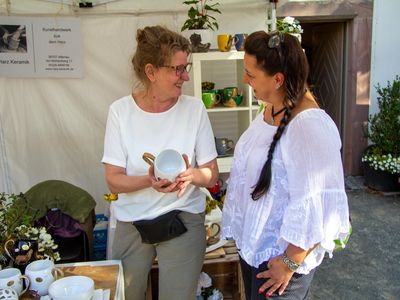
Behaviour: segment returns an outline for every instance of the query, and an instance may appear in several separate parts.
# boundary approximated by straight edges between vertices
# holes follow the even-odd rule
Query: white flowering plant
[[[220,291],[213,287],[211,278],[207,273],[203,272],[200,275],[198,282],[196,296],[196,300],[221,300],[223,299],[223,295]]]
[[[394,174],[400,174],[400,156],[396,157],[392,156],[389,152],[389,154],[382,154],[378,153],[380,152],[378,148],[373,148],[365,154],[362,158],[362,162],[368,163],[373,169],[378,170],[385,171]]]
[[[60,254],[55,250],[59,247],[54,241],[51,235],[47,231],[45,227],[35,227],[22,225],[16,228],[16,237],[21,240],[25,239],[35,241],[37,242],[37,255],[44,258],[48,258],[56,261],[60,260]]]
[[[378,102],[379,112],[369,116],[369,124],[367,133],[367,137],[371,140],[372,144],[365,152],[362,158],[362,162],[366,163],[376,170],[386,171],[393,174],[400,174],[400,77],[396,76],[392,83],[388,81],[386,87],[382,87],[378,84],[376,87],[378,95]]]
[[[20,261],[25,263],[26,255],[35,243],[35,253],[30,253],[29,260],[36,259],[49,258],[56,261],[60,259],[60,254],[56,251],[58,247],[54,242],[50,234],[47,233],[46,228],[42,227],[36,228],[33,223],[36,217],[36,211],[30,208],[27,202],[25,195],[21,193],[17,195],[13,194],[0,193],[0,230],[1,234],[0,239],[0,266],[5,267],[13,263],[18,263],[15,258],[20,255]]]
[[[282,19],[277,19],[276,23],[277,27],[277,30],[280,32],[295,34],[302,34],[303,32],[303,30],[298,20],[290,16],[288,16]]]

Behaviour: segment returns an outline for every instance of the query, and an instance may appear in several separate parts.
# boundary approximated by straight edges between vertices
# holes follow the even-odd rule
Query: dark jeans
[[[267,288],[264,293],[260,294],[258,292],[261,285],[265,283],[267,279],[261,278],[259,279],[255,277],[259,273],[268,270],[267,262],[262,263],[258,268],[253,267],[249,265],[240,257],[240,263],[245,289],[246,300],[255,300],[268,299],[265,295],[268,290]],[[292,277],[288,285],[282,295],[278,295],[277,291],[271,295],[270,299],[289,300],[303,300],[307,298],[312,279],[315,271],[314,268],[310,273],[306,275],[295,273]]]

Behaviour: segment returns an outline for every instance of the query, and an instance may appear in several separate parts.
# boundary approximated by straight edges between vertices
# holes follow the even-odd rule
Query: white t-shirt
[[[222,223],[222,238],[234,238],[241,257],[250,265],[256,267],[273,257],[282,254],[290,243],[307,250],[316,244],[321,243],[307,257],[297,272],[306,274],[321,263],[325,252],[333,253],[335,239],[343,240],[349,232],[349,213],[340,152],[341,142],[336,126],[330,117],[321,109],[308,109],[295,116],[287,126],[274,151],[272,163],[272,176],[269,191],[256,201],[252,200],[251,196],[267,157],[270,144],[277,128],[264,122],[262,113],[257,116],[250,126],[240,138],[235,148],[234,159],[224,205]]]
[[[106,129],[102,162],[125,168],[128,176],[148,175],[149,165],[143,161],[142,156],[145,151],[157,156],[164,149],[175,149],[182,154],[186,153],[192,166],[201,165],[215,159],[217,155],[213,133],[207,113],[202,102],[194,97],[182,95],[174,106],[165,112],[157,113],[146,112],[139,108],[131,95],[124,97],[116,101],[110,106]],[[175,209],[195,213],[203,212],[205,208],[205,195],[195,186],[189,185],[181,198],[177,199],[177,193],[160,193],[150,187],[135,192],[119,194],[119,199],[111,204],[116,220],[128,222],[139,220],[151,219]]]

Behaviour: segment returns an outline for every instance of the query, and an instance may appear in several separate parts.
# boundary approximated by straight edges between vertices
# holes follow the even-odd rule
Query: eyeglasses
[[[278,54],[282,71],[283,71],[284,67],[284,62],[281,47],[281,45],[284,41],[284,35],[281,33],[277,31],[273,31],[272,33],[271,31],[270,37],[268,41],[268,47],[271,49],[276,49]]]
[[[176,74],[176,76],[180,76],[179,77],[185,72],[189,73],[192,67],[192,63],[188,63],[185,65],[181,64],[183,65],[174,66],[170,66],[164,65],[166,66],[160,66],[163,67],[170,68],[175,70]]]

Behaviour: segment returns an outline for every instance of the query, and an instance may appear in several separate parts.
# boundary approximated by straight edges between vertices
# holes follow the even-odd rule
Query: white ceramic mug
[[[178,175],[186,169],[186,164],[181,154],[177,151],[173,149],[166,149],[161,152],[155,157],[151,154],[147,152],[143,154],[143,159],[149,164],[154,164],[154,174],[157,179],[166,179],[173,182]]]
[[[30,289],[35,291],[41,296],[47,295],[50,284],[60,277],[63,277],[63,273],[61,269],[56,268],[53,262],[47,258],[43,260],[38,260],[31,263],[27,266],[25,270],[25,274],[29,277],[31,284]]]
[[[14,290],[18,295],[20,295],[26,291],[28,289],[29,285],[29,278],[26,276],[22,275],[20,270],[15,268],[7,268],[0,271],[0,288],[10,288]],[[26,287],[27,288],[23,289],[23,279],[27,280],[26,281]]]

